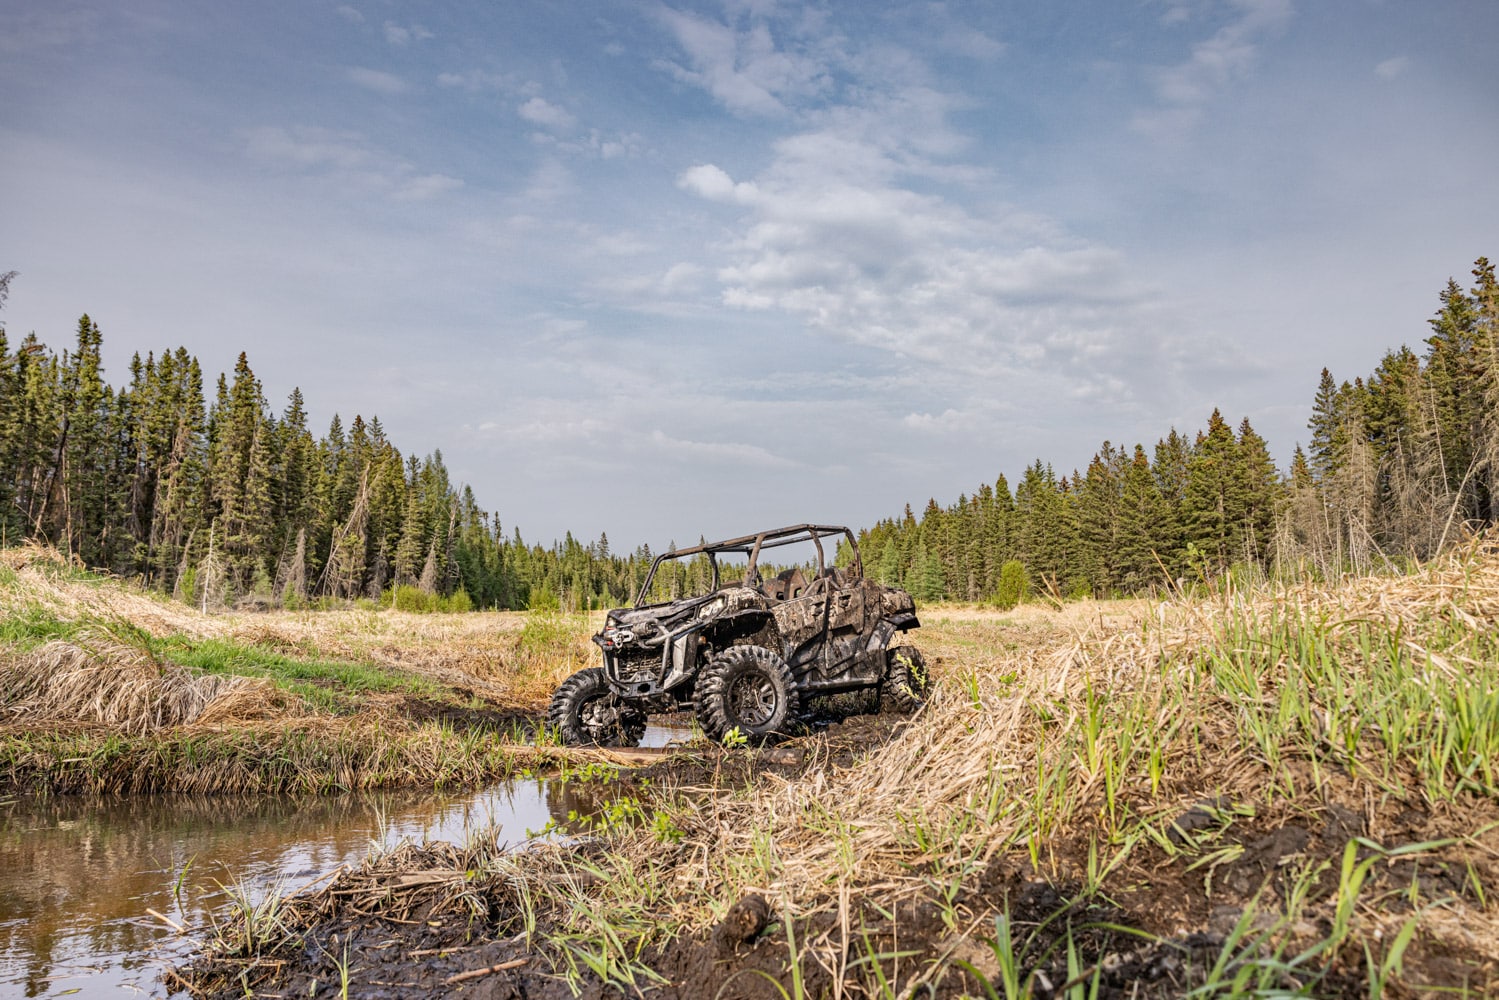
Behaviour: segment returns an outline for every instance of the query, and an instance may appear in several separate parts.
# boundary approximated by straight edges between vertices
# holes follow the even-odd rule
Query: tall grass
[[[1367,996],[1424,990],[1446,954],[1479,961],[1499,952],[1499,916],[1488,901],[1499,858],[1499,794],[1493,760],[1499,728],[1499,552],[1480,543],[1411,574],[1316,585],[1247,584],[1197,598],[1020,608],[1000,619],[951,607],[917,635],[938,682],[924,710],[879,747],[849,749],[835,736],[806,738],[803,773],[745,783],[743,770],[717,769],[711,788],[674,789],[669,781],[637,788],[641,808],[595,831],[587,846],[549,845],[505,861],[470,859],[469,888],[533,932],[561,975],[642,991],[655,980],[656,951],[686,937],[704,938],[738,898],[760,893],[778,914],[791,965],[779,982],[834,996],[1028,994],[1048,975],[1051,995],[1086,996],[1104,981],[1098,949],[1134,932],[1187,963],[1183,989],[1204,997],[1305,992],[1335,973]],[[586,620],[536,613],[515,619],[469,676],[498,676],[516,664],[534,686],[587,660]],[[1266,861],[1266,872],[1236,889],[1258,840],[1289,825],[1306,829],[1305,849]],[[393,730],[359,734],[359,774],[399,773],[420,751],[383,759],[375,748],[397,741]],[[1060,896],[1059,916],[1025,924],[1013,904],[1038,884]],[[1182,938],[1225,899],[1241,910],[1209,948]],[[990,928],[996,936],[979,983],[960,965]],[[902,927],[914,912],[933,912],[935,929],[913,943]],[[1357,815],[1362,835],[1323,821],[1333,806]],[[1108,908],[1119,926],[1100,938],[1096,913]],[[493,745],[475,741],[460,753],[482,759]],[[450,736],[433,733],[431,747],[451,748]],[[329,728],[308,745],[329,745]]]
[[[888,744],[844,769],[814,763],[801,779],[658,805],[682,833],[682,860],[658,872],[675,890],[665,899],[654,885],[593,912],[596,923],[618,919],[656,943],[706,928],[745,892],[761,892],[791,920],[826,929],[803,938],[798,963],[843,971],[860,922],[918,904],[933,906],[950,934],[962,936],[1005,910],[1008,890],[983,889],[986,871],[1001,861],[1085,899],[1128,900],[1167,871],[1206,915],[1216,898],[1237,898],[1228,875],[1265,831],[1300,823],[1318,830],[1330,804],[1344,803],[1374,829],[1405,837],[1406,814],[1425,816],[1414,842],[1338,841],[1334,826],[1312,837],[1309,856],[1274,867],[1216,953],[1193,966],[1194,995],[1239,995],[1297,989],[1332,971],[1362,967],[1370,995],[1398,988],[1414,954],[1499,954],[1499,923],[1480,887],[1491,874],[1499,809],[1493,755],[1499,730],[1499,553],[1479,545],[1408,576],[1371,577],[1328,587],[1246,587],[1196,600],[1024,611],[1000,624],[958,617],[920,635],[940,681],[922,716]],[[659,842],[623,829],[611,831],[610,852],[592,861],[605,882],[661,858]],[[957,987],[952,956],[939,947],[906,964],[898,994],[918,981],[943,991]],[[1030,956],[1033,969],[1056,957],[1070,994],[1086,995],[1099,980],[1063,934],[1048,956]],[[1477,872],[1474,888],[1453,898],[1414,878],[1424,867]],[[1179,928],[1159,923],[1147,903],[1131,929],[1165,940]],[[1174,821],[1204,801],[1211,824],[1182,836]],[[845,988],[876,996],[886,988],[866,965]],[[643,900],[661,908],[650,927],[625,914]],[[901,945],[880,937],[870,946],[876,954]]]
[[[471,783],[511,772],[513,752],[500,749],[497,740],[525,738],[502,719],[537,715],[559,680],[588,661],[590,623],[582,617],[501,614],[415,615],[389,610],[210,614],[68,567],[57,554],[34,548],[0,553],[0,744],[0,788],[61,791],[236,790],[327,790],[350,787]],[[459,719],[447,727],[424,720]]]
[[[11,732],[0,739],[0,786],[54,794],[87,793],[135,794],[169,792],[204,794],[244,793],[315,794],[389,787],[464,787],[513,775],[521,765],[499,733],[483,729],[457,729],[434,722],[414,727],[388,724],[366,716],[343,720],[307,720],[300,724],[238,729],[187,728],[142,735],[67,730]]]

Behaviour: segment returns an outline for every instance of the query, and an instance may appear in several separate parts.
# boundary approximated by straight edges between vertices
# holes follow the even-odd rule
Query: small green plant
[[[179,913],[183,912],[183,894],[188,876],[196,860],[196,854],[189,858],[173,881],[172,890],[172,896],[177,906]]]
[[[722,745],[727,749],[737,749],[742,748],[748,744],[748,737],[736,726],[725,732],[722,738]]]
[[[685,832],[677,826],[668,814],[659,810],[653,812],[652,827],[658,841],[665,843],[680,843],[685,836]]]
[[[1010,610],[1026,600],[1031,588],[1029,575],[1024,565],[1017,560],[1008,560],[1001,565],[999,579],[991,603],[1002,610]]]
[[[985,941],[994,956],[998,970],[997,982],[999,989],[976,967],[964,960],[959,960],[955,963],[976,979],[990,1000],[1021,1000],[1030,996],[1029,983],[1023,981],[1020,961],[1015,948],[1009,915],[1007,911],[995,916],[995,934]]]

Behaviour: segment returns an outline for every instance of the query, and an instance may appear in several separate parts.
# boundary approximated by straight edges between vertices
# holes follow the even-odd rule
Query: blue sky
[[[12,339],[29,331],[62,348],[85,310],[102,326],[110,377],[122,382],[130,353],[186,345],[215,373],[246,349],[276,411],[300,385],[319,432],[334,413],[377,415],[406,452],[442,451],[452,474],[531,540],[608,532],[616,546],[710,537],[805,519],[865,525],[933,495],[943,502],[1043,457],[1062,471],[1084,466],[1101,441],[1152,443],[1172,426],[1195,432],[1216,405],[1234,422],[1247,414],[1283,465],[1304,430],[1320,367],[1346,379],[1369,372],[1387,347],[1419,343],[1447,276],[1465,280],[1476,256],[1498,256],[1499,6],[1491,0],[849,4],[590,2],[225,4],[0,0],[0,270],[20,270],[4,317]]]

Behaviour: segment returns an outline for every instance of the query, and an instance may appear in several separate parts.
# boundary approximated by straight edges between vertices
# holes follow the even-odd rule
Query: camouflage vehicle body
[[[669,552],[654,559],[635,607],[609,611],[604,628],[593,639],[603,653],[603,667],[577,673],[560,687],[549,715],[568,741],[634,745],[648,712],[693,708],[709,738],[719,739],[735,728],[748,739],[764,739],[782,732],[809,696],[878,687],[903,708],[918,700],[927,683],[920,654],[910,647],[890,647],[895,636],[920,626],[910,594],[864,577],[855,536],[844,526],[802,524]],[[659,569],[667,562],[706,555],[712,577],[704,593],[664,602],[644,603]],[[764,580],[760,576],[761,556],[780,547],[809,542],[816,554],[809,575],[799,565]],[[746,558],[742,579],[723,580],[722,555]],[[841,542],[847,547],[846,566],[836,567],[832,558]]]

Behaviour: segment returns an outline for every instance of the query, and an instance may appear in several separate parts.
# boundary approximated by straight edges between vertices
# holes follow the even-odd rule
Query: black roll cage
[[[716,557],[718,553],[746,555],[745,583],[752,586],[758,583],[758,559],[762,551],[811,540],[816,550],[818,575],[828,566],[821,540],[841,535],[848,543],[853,554],[852,573],[862,578],[862,563],[856,540],[851,530],[844,526],[799,524],[682,549],[673,549],[654,558],[634,604],[635,608],[643,607],[659,566],[665,562],[701,554],[708,555],[712,573],[710,591],[720,587],[720,573]]]

